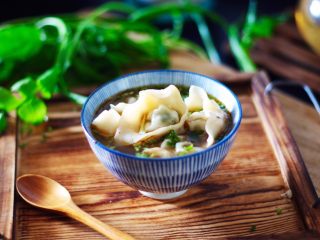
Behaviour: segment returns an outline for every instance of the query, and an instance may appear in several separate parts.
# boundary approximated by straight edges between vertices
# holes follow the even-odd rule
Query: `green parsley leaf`
[[[27,101],[20,106],[18,110],[18,114],[21,119],[27,123],[38,124],[42,122],[46,119],[47,113],[47,108],[44,102],[41,100],[37,98],[31,98],[31,99]]]
[[[15,109],[21,104],[23,100],[21,99],[16,98],[10,91],[2,87],[0,87],[0,110],[4,110],[8,112]]]
[[[143,153],[136,153],[137,158],[138,157],[145,158],[151,157],[149,154]]]
[[[178,156],[183,156],[191,153],[187,151],[182,151],[184,152],[180,152],[179,151]]]
[[[182,147],[188,152],[190,152],[194,151],[194,148],[192,144],[190,145]]]
[[[16,82],[16,83],[11,86],[11,91],[15,92],[19,92],[22,97],[26,97],[25,98],[34,96],[37,90],[37,86],[35,82],[31,77],[27,77],[27,78],[22,79]]]
[[[5,112],[1,111],[0,112],[0,134],[6,129],[7,125],[7,121]]]
[[[166,135],[166,139],[169,139],[169,141],[167,141],[167,146],[174,147],[176,143],[180,141],[180,139],[176,132],[177,131],[171,130],[167,136]]]
[[[142,144],[134,144],[133,146],[136,152],[140,152],[144,149],[143,148]]]
[[[15,65],[13,61],[5,60],[7,61],[0,60],[0,82],[5,81],[6,81],[8,77],[9,78],[12,73],[13,70]]]
[[[4,26],[0,28],[0,37],[1,41],[0,48],[0,59],[20,60],[24,60],[34,55],[39,51],[42,46],[42,41],[41,37],[42,31],[33,25],[28,25],[24,23],[22,24],[10,24]]]
[[[49,69],[39,76],[37,80],[37,85],[39,88],[43,97],[47,99],[51,98],[57,83],[59,79],[59,74],[58,70],[55,69],[57,68],[52,68],[50,69]]]

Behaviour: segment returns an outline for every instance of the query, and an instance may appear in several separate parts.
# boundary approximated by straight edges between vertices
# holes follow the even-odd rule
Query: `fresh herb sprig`
[[[228,25],[227,30],[227,34],[229,41],[229,45],[232,53],[240,69],[241,70],[247,72],[253,72],[257,70],[257,67],[253,61],[250,56],[250,51],[255,41],[259,38],[266,38],[271,36],[276,26],[288,20],[289,15],[286,13],[276,16],[258,16],[257,11],[257,0],[250,0],[249,3],[247,12],[245,20],[243,24],[239,22]]]
[[[56,94],[63,95],[76,103],[81,104],[85,101],[86,97],[69,90],[73,85],[99,83],[116,76],[129,69],[150,66],[168,67],[170,65],[168,52],[173,49],[191,51],[203,58],[208,58],[212,61],[219,63],[220,59],[207,25],[208,21],[216,23],[225,31],[229,39],[230,48],[242,71],[255,71],[256,67],[248,54],[256,38],[270,36],[275,26],[286,19],[286,16],[274,17],[257,17],[256,2],[251,0],[245,22],[242,29],[240,24],[229,24],[222,16],[184,0],[182,4],[174,3],[166,3],[155,6],[137,9],[127,4],[116,2],[110,2],[103,5],[84,17],[72,15],[31,19],[23,22],[10,23],[0,27],[0,133],[4,131],[8,125],[6,119],[10,111],[16,110],[19,118],[27,123],[38,124],[47,119],[47,107],[45,101],[52,98]],[[197,26],[205,49],[181,37],[186,15],[190,16]],[[172,31],[159,31],[153,24],[153,20],[164,15],[172,16],[173,26]],[[109,12],[118,13],[111,18],[106,18],[102,15]]]
[[[171,147],[175,147],[176,143],[181,141],[181,140],[177,133],[175,132],[177,131],[171,130],[167,136],[164,138],[169,140],[165,142],[167,143],[166,144]]]
[[[191,144],[183,147],[184,151],[179,152],[178,155],[181,156],[182,156],[193,153],[194,151],[195,153],[195,150],[193,144]]]

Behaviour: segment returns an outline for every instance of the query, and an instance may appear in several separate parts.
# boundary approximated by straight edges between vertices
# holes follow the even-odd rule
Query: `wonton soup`
[[[185,155],[197,152],[205,149],[216,143],[229,133],[232,127],[232,117],[223,104],[223,99],[217,99],[207,94],[205,90],[196,86],[189,87],[169,85],[171,86],[153,86],[142,88],[131,89],[120,93],[108,99],[98,108],[91,126],[92,132],[95,138],[106,146],[124,153],[135,155],[139,157],[158,158],[165,158]]]

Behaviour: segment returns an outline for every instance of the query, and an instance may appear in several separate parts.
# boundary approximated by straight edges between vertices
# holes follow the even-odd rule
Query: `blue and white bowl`
[[[124,183],[138,190],[146,196],[161,199],[167,199],[179,196],[186,192],[187,189],[203,180],[212,174],[228,153],[234,140],[240,124],[242,116],[242,110],[239,100],[231,90],[219,82],[206,76],[190,72],[174,70],[158,70],[150,71],[140,72],[124,76],[107,83],[95,90],[88,98],[83,107],[81,114],[81,121],[84,132],[93,151],[98,158],[111,173],[118,179]],[[128,89],[153,85],[160,85],[179,85],[188,86],[195,85],[204,88],[210,95],[214,96],[223,102],[232,115],[233,119],[233,126],[231,131],[222,140],[202,151],[188,155],[170,158],[141,158],[111,149],[107,147],[93,137],[90,126],[94,118],[97,108],[108,98]]]

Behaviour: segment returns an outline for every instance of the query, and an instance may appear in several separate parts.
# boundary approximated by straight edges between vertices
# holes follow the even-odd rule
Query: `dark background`
[[[99,0],[30,0],[1,0],[0,7],[0,21],[10,20],[11,19],[42,15],[65,13],[81,10],[85,8],[91,8],[109,1]],[[210,6],[223,15],[231,20],[237,19],[241,15],[245,13],[248,4],[248,0],[211,0],[203,1],[201,2],[206,2],[205,6]],[[292,9],[296,6],[297,0],[258,0],[259,13],[264,14],[272,14],[289,9]],[[134,3],[138,1],[128,0],[124,2]]]
[[[34,16],[48,15],[61,14],[89,9],[109,1],[103,0],[25,0],[1,0],[0,7],[0,22],[3,22],[18,18],[22,18]],[[231,22],[236,21],[244,17],[248,6],[248,0],[197,0],[200,2],[206,7],[216,11]],[[294,9],[297,4],[297,0],[258,0],[258,14],[265,15],[276,14],[285,11]],[[227,44],[225,34],[216,26],[213,25],[209,26],[215,43],[221,55],[223,62],[236,67],[233,60],[225,49]],[[195,25],[188,21],[184,27],[183,36],[200,44],[201,42]],[[145,5],[140,2],[151,2],[144,0],[124,0],[124,2],[139,5]],[[161,28],[166,28],[170,27],[170,24],[164,23],[158,25]],[[169,3],[174,1],[165,1]],[[166,2],[164,1],[158,1],[159,2]]]
[[[59,14],[78,11],[92,8],[109,1],[101,0],[23,0],[1,0],[0,7],[0,22],[2,22],[18,18],[23,18],[33,16],[50,15]],[[203,2],[204,6],[213,10],[224,16],[226,19],[232,22],[243,18],[246,12],[249,0],[198,0],[198,2]],[[285,11],[294,9],[297,4],[297,0],[258,0],[258,13],[262,15],[268,14],[267,15],[279,13]],[[221,55],[223,62],[229,65],[236,67],[233,59],[225,49],[227,44],[225,34],[217,26],[211,25],[210,28],[214,41]],[[188,21],[184,28],[183,36],[196,42],[201,44],[196,26]],[[123,1],[132,4],[139,2],[151,2],[144,0],[127,0]],[[158,26],[164,28],[170,27],[170,24],[163,23]],[[159,2],[166,2],[164,1],[158,1]]]

